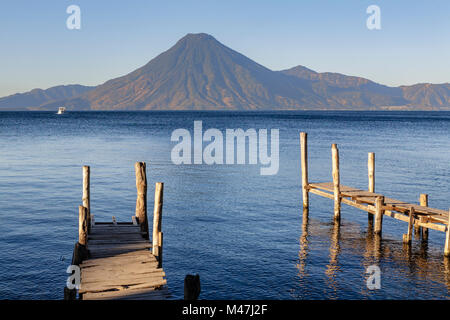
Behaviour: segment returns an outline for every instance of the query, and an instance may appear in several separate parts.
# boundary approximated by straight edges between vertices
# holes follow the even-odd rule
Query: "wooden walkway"
[[[90,206],[90,170],[88,166],[83,167],[83,205],[79,207],[79,240],[75,245],[71,268],[78,265],[79,276],[77,288],[69,284],[65,290],[65,299],[76,299],[76,289],[78,289],[78,298],[85,300],[125,299],[140,300],[166,299],[171,296],[166,286],[165,272],[162,267],[163,234],[161,230],[161,225],[163,198],[163,183],[156,183],[153,222],[152,242],[150,242],[147,214],[147,189],[146,164],[138,161],[135,165],[137,191],[136,212],[130,222],[117,222],[113,215],[112,222],[95,222]]]
[[[449,212],[443,210],[422,206],[415,204],[389,198],[377,193],[362,190],[343,185],[339,185],[341,198],[341,202],[368,212],[372,214],[376,214],[376,197],[384,197],[384,206],[383,204],[384,215],[392,217],[409,223],[409,213],[413,207],[415,217],[413,221],[415,226],[423,227],[440,231],[446,231],[446,227],[449,219]],[[324,183],[309,183],[308,187],[308,191],[312,193],[332,199],[334,199],[334,187],[333,182],[326,182]]]
[[[167,289],[162,287],[166,284],[165,274],[158,261],[151,251],[152,246],[149,240],[145,239],[145,233],[141,232],[140,227],[131,223],[120,223],[115,225],[111,223],[98,223],[91,227],[87,245],[89,252],[89,258],[80,263],[81,273],[81,287],[78,292],[84,300],[107,299],[167,299],[170,295]]]
[[[383,218],[385,215],[408,223],[407,233],[403,235],[403,242],[409,245],[412,241],[413,228],[416,228],[416,234],[422,234],[422,240],[428,240],[428,228],[446,233],[445,239],[444,256],[450,257],[450,212],[445,210],[437,209],[428,207],[428,194],[420,194],[419,204],[406,202],[390,198],[375,192],[375,153],[368,153],[368,189],[364,190],[343,185],[340,183],[339,160],[339,151],[336,144],[333,144],[331,149],[332,159],[332,182],[310,183],[308,177],[308,163],[307,134],[303,131],[300,135],[301,157],[302,185],[302,193],[304,213],[306,218],[309,211],[309,193],[311,193],[334,200],[334,218],[336,223],[340,224],[341,202],[367,212],[370,225],[374,224],[373,229],[375,234],[381,235]]]

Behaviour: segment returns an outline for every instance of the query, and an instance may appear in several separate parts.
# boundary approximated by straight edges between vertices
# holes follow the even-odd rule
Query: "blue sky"
[[[0,4],[0,96],[27,91],[33,88],[47,88],[55,85],[76,83],[94,86],[112,78],[126,74],[146,63],[160,53],[166,50],[187,33],[205,32],[211,34],[218,40],[272,70],[278,70],[303,65],[320,72],[330,71],[365,77],[377,82],[393,86],[423,82],[441,83],[450,81],[450,0],[417,1],[391,0],[386,1],[344,0],[277,1],[251,0],[204,0],[162,1],[64,0],[14,1],[2,0]],[[381,8],[381,30],[368,30],[366,26],[366,8],[374,3]],[[66,29],[66,8],[73,3],[81,8],[81,30]]]

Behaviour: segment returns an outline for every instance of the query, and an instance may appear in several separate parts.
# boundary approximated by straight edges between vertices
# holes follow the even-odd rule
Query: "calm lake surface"
[[[407,230],[407,224],[388,217],[384,218],[382,243],[378,247],[367,229],[367,214],[343,204],[341,228],[337,230],[332,224],[333,201],[312,194],[308,225],[302,225],[299,131],[308,131],[310,181],[331,181],[331,143],[338,143],[341,160],[341,183],[365,189],[367,185],[367,152],[376,152],[376,191],[400,200],[417,202],[421,193],[428,193],[430,206],[442,209],[450,208],[450,112],[283,112],[275,113],[173,112],[69,112],[59,117],[53,112],[0,112],[0,299],[61,299],[74,244],[77,240],[78,206],[81,202],[82,165],[91,165],[91,209],[97,221],[111,220],[112,214],[122,221],[130,221],[134,213],[136,196],[134,166],[135,161],[147,161],[149,213],[151,219],[155,182],[165,182],[162,228],[164,232],[164,264],[169,286],[175,298],[183,298],[183,277],[189,273],[200,273],[203,299],[448,299],[450,284],[450,266],[443,259],[444,233],[430,230],[428,244],[414,238],[411,252],[402,246],[402,236]],[[278,175],[260,176],[260,165],[176,165],[172,163],[170,155],[175,142],[169,140],[174,129],[183,128],[193,131],[194,120],[203,120],[203,129],[216,128],[224,132],[226,128],[280,129],[280,164]],[[367,290],[365,268],[375,264],[381,268],[381,290]]]

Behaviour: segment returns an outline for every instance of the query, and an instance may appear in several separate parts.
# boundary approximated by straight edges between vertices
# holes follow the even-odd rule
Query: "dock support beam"
[[[382,224],[384,212],[383,208],[384,202],[384,197],[382,196],[380,196],[376,198],[375,205],[375,216],[374,233],[378,235],[381,235],[382,231]]]
[[[374,193],[375,191],[375,153],[371,152],[372,153],[368,153],[368,191]],[[373,222],[373,215],[370,213],[368,213],[368,217],[369,223]]]
[[[135,165],[136,185],[137,191],[136,210],[135,214],[138,220],[142,232],[146,232],[146,239],[149,239],[147,212],[147,187],[146,170],[146,166],[145,162],[136,162]]]
[[[420,206],[428,207],[428,194],[421,194],[420,197]],[[429,230],[428,228],[424,227],[422,227],[422,240],[428,240]]]
[[[341,199],[340,190],[340,184],[339,161],[339,152],[336,144],[332,144],[332,171],[334,191],[334,217],[335,221],[340,222]]]
[[[78,243],[84,246],[88,245],[87,244],[87,239],[88,235],[87,228],[87,223],[88,209],[85,207],[80,205],[79,208],[79,238]]]
[[[152,246],[152,252],[158,260],[162,262],[162,257],[161,253],[159,249],[162,248],[162,243],[160,243],[160,239],[162,242],[162,234],[161,230],[162,216],[163,198],[163,194],[164,184],[160,182],[155,184],[155,189],[154,212],[153,219],[153,223]]]
[[[403,234],[403,243],[410,244],[412,240],[412,236],[414,221],[415,211],[414,207],[411,207],[409,211],[409,217],[408,230],[407,234]]]
[[[157,254],[158,260],[158,268],[162,268],[163,256],[163,232],[159,232],[158,235],[158,250]]]
[[[444,256],[446,257],[450,257],[450,209],[449,212],[449,219],[447,224],[446,233],[445,243]]]
[[[87,228],[88,232],[90,231],[91,223],[90,199],[90,167],[88,166],[83,166],[83,188],[82,203],[85,208],[87,208]]]
[[[300,134],[301,156],[301,161],[302,183],[302,193],[303,205],[304,213],[306,209],[306,214],[309,207],[309,203],[308,180],[308,166],[307,137],[307,133],[305,132],[301,132]]]

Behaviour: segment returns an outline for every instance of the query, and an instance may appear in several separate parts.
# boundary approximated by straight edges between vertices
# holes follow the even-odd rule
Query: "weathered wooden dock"
[[[165,299],[171,296],[166,286],[165,272],[162,268],[163,233],[161,231],[161,224],[163,200],[163,183],[156,182],[152,242],[150,242],[147,214],[147,189],[146,164],[138,161],[135,166],[137,194],[136,207],[136,212],[129,222],[117,222],[113,215],[111,222],[96,222],[90,208],[90,170],[88,166],[83,167],[83,206],[79,206],[79,240],[75,246],[72,262],[72,265],[79,266],[80,278],[80,283],[78,287],[78,298],[85,300],[123,299]],[[76,298],[76,292],[72,290],[66,290],[65,299]]]
[[[445,232],[445,240],[444,257],[450,257],[450,212],[445,210],[437,209],[428,207],[428,194],[421,194],[419,200],[418,204],[405,202],[387,197],[385,195],[375,192],[375,153],[368,153],[368,190],[363,190],[340,184],[339,157],[339,151],[337,145],[333,144],[331,149],[332,159],[332,181],[328,182],[310,183],[308,176],[308,162],[307,133],[303,132],[300,135],[301,157],[302,185],[302,193],[304,214],[308,216],[309,208],[309,193],[332,199],[334,202],[334,217],[335,223],[339,224],[341,216],[341,204],[343,203],[367,212],[369,225],[373,227],[374,234],[381,236],[382,230],[383,217],[386,216],[408,223],[407,233],[403,235],[403,242],[409,246],[412,241],[413,227],[417,234],[421,235],[423,240],[428,240],[429,229]]]

